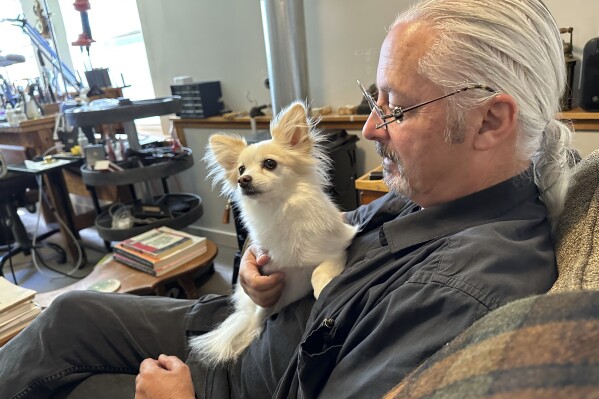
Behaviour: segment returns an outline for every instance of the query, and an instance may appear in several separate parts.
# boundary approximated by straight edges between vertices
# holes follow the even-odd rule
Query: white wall
[[[269,94],[262,84],[267,75],[259,1],[255,0],[138,0],[138,7],[148,52],[148,56],[157,95],[168,95],[172,76],[189,75],[200,81],[216,79],[221,81],[227,106],[236,110],[246,109],[251,105],[246,98],[247,92],[260,103],[269,102]],[[413,0],[304,0],[309,68],[310,92],[314,106],[330,105],[334,107],[359,102],[360,97],[354,79],[370,82],[374,81],[379,50],[386,29],[396,14],[414,2]],[[599,0],[545,0],[561,27],[574,26],[575,55],[581,56],[582,47],[590,38],[599,36]]]

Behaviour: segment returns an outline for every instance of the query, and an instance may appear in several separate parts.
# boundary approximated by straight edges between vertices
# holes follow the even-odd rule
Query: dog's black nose
[[[238,179],[238,183],[242,189],[246,187],[251,183],[252,179],[252,177],[248,175],[243,175]]]

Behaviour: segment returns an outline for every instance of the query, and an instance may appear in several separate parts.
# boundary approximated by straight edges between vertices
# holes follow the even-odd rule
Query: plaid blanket
[[[443,398],[489,398],[498,399],[539,398],[566,399],[599,397],[599,291],[573,291],[532,297],[513,302],[487,315],[433,356],[386,395],[386,399]]]

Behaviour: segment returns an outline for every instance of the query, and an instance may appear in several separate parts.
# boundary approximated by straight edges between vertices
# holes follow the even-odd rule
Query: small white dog
[[[206,365],[220,364],[235,360],[261,332],[266,318],[302,297],[312,289],[316,299],[327,284],[344,269],[346,258],[345,252],[356,232],[356,228],[344,223],[340,212],[324,191],[328,181],[326,171],[329,162],[319,143],[322,139],[314,129],[303,103],[297,102],[284,109],[271,123],[272,139],[249,145],[241,137],[215,133],[210,137],[206,156],[213,184],[222,183],[224,194],[233,198],[239,206],[242,220],[254,244],[269,251],[270,261],[263,269],[264,274],[285,271],[286,286],[280,299],[273,308],[265,309],[255,304],[238,284],[232,296],[234,311],[216,330],[190,339],[191,353]]]

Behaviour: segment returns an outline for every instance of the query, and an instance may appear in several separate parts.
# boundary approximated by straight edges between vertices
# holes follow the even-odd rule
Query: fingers
[[[195,398],[194,389],[191,373],[189,368],[182,360],[175,356],[169,356],[162,354],[156,359],[147,358],[141,362],[139,374],[136,377],[136,386],[135,399],[142,399],[175,398],[183,399],[187,398],[191,399]]]
[[[158,361],[149,357],[141,362],[139,371],[141,372],[139,373],[146,372],[150,372],[155,369],[159,367],[160,367]]]
[[[246,251],[246,254],[251,255],[258,266],[263,266],[267,264],[270,260],[270,258],[268,255],[268,251],[257,247],[253,245],[248,248],[250,250]]]
[[[182,366],[186,366],[184,362],[182,360],[175,356],[168,356],[164,354],[161,354],[158,358],[157,362],[159,366],[167,370],[173,370],[177,368]]]
[[[280,272],[275,273],[269,276],[255,275],[242,275],[240,271],[240,284],[246,293],[252,300],[255,303],[262,307],[271,307],[277,302],[281,295],[284,285],[284,274]]]
[[[260,249],[254,246],[250,246],[248,251],[246,251],[241,261],[239,275],[239,281],[241,286],[253,302],[263,307],[268,307],[272,306],[278,301],[284,286],[284,273],[277,272],[267,276],[261,274],[259,269],[263,266],[270,260],[266,251]]]
[[[137,387],[140,383],[143,375],[150,375],[161,368],[157,359],[147,358],[140,363],[139,372],[135,380],[136,385]]]

